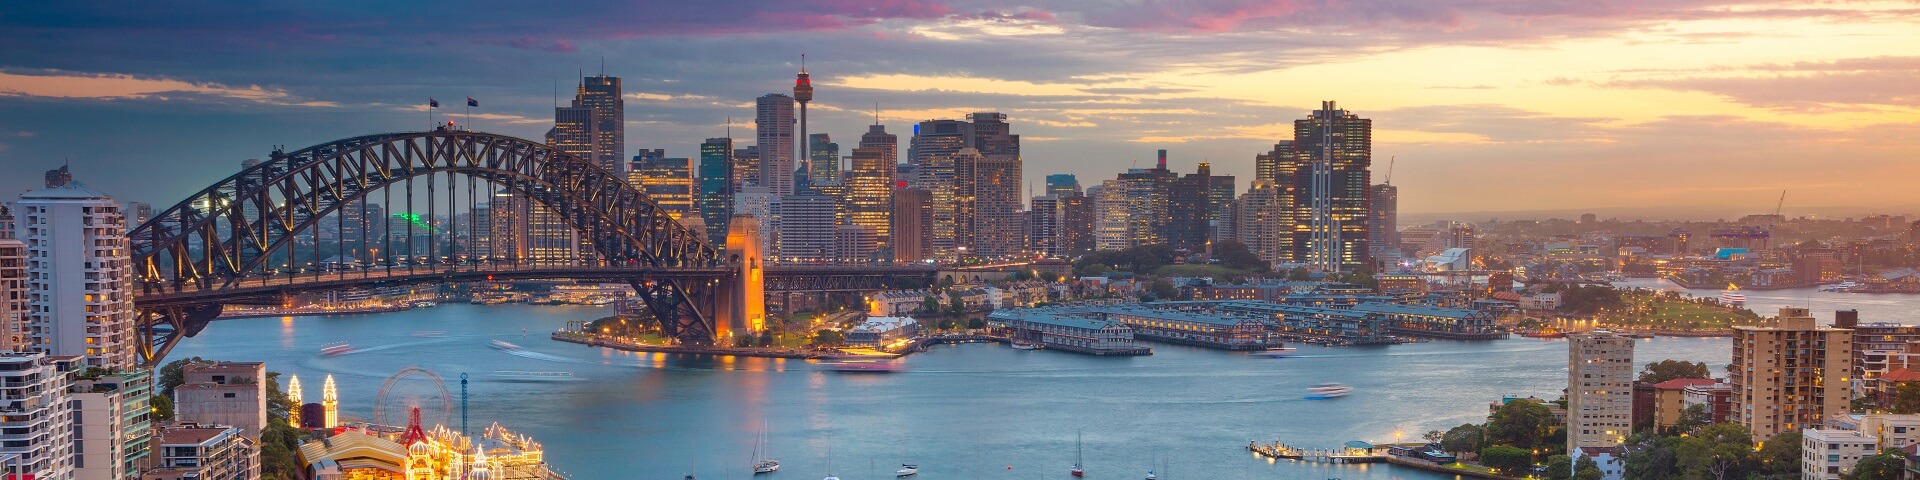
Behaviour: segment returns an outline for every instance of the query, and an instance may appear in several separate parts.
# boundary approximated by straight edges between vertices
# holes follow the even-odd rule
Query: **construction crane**
[[[1391,185],[1391,178],[1395,164],[1397,160],[1397,155],[1395,156],[1390,156],[1390,163],[1388,171],[1387,170],[1386,174],[1382,184]]]
[[[1777,202],[1774,214],[1768,219],[1767,232],[1768,236],[1762,249],[1770,249],[1771,236],[1771,232],[1776,222],[1782,218],[1781,214],[1787,190],[1783,190]]]

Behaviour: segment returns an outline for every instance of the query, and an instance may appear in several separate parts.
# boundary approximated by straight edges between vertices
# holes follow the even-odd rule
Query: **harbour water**
[[[1747,297],[1747,308],[1763,316],[1777,315],[1779,306],[1808,307],[1816,318],[1831,322],[1834,310],[1858,309],[1861,322],[1883,322],[1909,324],[1920,324],[1920,295],[1891,293],[1868,294],[1863,293],[1826,292],[1811,287],[1777,290],[1744,290],[1740,292]],[[1686,289],[1666,279],[1637,279],[1612,283],[1623,288],[1646,288],[1680,292],[1697,297],[1718,298],[1723,289]]]
[[[1506,395],[1557,397],[1565,385],[1566,342],[1559,340],[1438,341],[1394,346],[1325,348],[1301,345],[1301,358],[1270,359],[1199,348],[1155,345],[1152,357],[1099,358],[1048,351],[1019,351],[997,344],[944,346],[907,358],[908,371],[894,374],[835,374],[805,361],[631,353],[551,341],[546,334],[568,322],[609,314],[598,307],[446,304],[439,307],[370,315],[222,320],[177,348],[170,356],[266,361],[270,369],[300,376],[314,402],[321,377],[332,373],[339,383],[343,418],[370,418],[376,394],[387,376],[407,365],[420,365],[445,377],[458,425],[459,374],[469,373],[468,416],[472,430],[496,421],[545,442],[550,462],[576,479],[677,479],[690,471],[704,479],[748,479],[754,439],[763,424],[770,426],[771,453],[785,466],[770,478],[813,479],[825,476],[831,435],[834,474],[850,480],[888,478],[901,462],[920,464],[922,479],[1065,479],[1074,458],[1074,433],[1083,431],[1088,479],[1138,479],[1157,461],[1171,462],[1160,479],[1328,479],[1446,478],[1432,473],[1381,465],[1334,466],[1258,460],[1243,448],[1249,440],[1281,440],[1300,447],[1336,447],[1347,440],[1389,441],[1485,419],[1488,404]],[[1727,339],[1660,338],[1637,341],[1636,363],[1673,359],[1706,362],[1721,371],[1730,358]],[[1351,397],[1317,401],[1302,400],[1308,386],[1331,381],[1355,387]],[[571,381],[539,382],[509,381],[492,374],[498,371],[571,372]],[[349,340],[357,351],[332,358],[317,354],[323,344]],[[1863,313],[1863,320],[1911,321],[1917,297],[1902,297],[1906,318]],[[521,345],[518,352],[489,348],[492,339]],[[445,336],[413,336],[421,331],[446,331]]]

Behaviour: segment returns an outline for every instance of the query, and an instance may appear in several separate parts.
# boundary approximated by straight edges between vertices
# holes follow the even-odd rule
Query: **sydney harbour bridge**
[[[564,279],[628,283],[657,319],[664,334],[684,344],[710,345],[733,329],[753,328],[763,322],[764,293],[872,291],[898,278],[932,279],[933,267],[865,264],[825,265],[767,265],[760,256],[755,221],[736,218],[723,246],[674,220],[655,201],[600,164],[532,141],[489,133],[442,129],[436,131],[376,134],[333,141],[293,151],[275,150],[268,160],[244,169],[161,211],[129,233],[142,359],[156,365],[182,338],[196,336],[221,314],[224,305],[277,305],[294,295],[357,288],[488,280]],[[402,218],[420,218],[415,205],[425,205],[427,217],[443,211],[448,219],[498,194],[556,213],[593,252],[580,261],[544,262],[504,255],[469,255],[443,247],[463,226],[425,229],[431,251],[343,266],[327,264],[345,253],[344,240],[325,248],[319,236],[326,223],[342,227],[352,208],[363,213],[374,198],[383,199],[383,209],[407,209]]]

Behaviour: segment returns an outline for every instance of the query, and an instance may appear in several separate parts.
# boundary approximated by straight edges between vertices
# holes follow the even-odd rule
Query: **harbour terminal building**
[[[1150,355],[1151,349],[1137,344],[1134,337],[1135,329],[1119,322],[1084,316],[1084,311],[1069,311],[1062,309],[1013,309],[995,311],[986,318],[990,327],[1008,329],[1016,340],[1035,344],[1045,348],[1102,356]]]

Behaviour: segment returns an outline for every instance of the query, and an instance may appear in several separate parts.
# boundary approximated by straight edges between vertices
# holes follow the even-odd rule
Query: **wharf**
[[[924,351],[929,347],[942,344],[980,343],[997,343],[1008,344],[1012,343],[1012,339],[1008,337],[992,335],[972,334],[956,334],[952,335],[938,335],[916,339],[901,350],[902,353]]]
[[[1197,337],[1186,337],[1164,334],[1148,329],[1137,329],[1134,334],[1136,339],[1151,342],[1191,346],[1232,351],[1253,351],[1267,349],[1270,345],[1263,343],[1230,343],[1215,341]]]
[[[1394,327],[1389,330],[1396,335],[1437,339],[1454,340],[1493,340],[1509,338],[1510,334],[1504,331],[1484,332],[1453,332],[1437,330],[1411,329]]]
[[[1287,342],[1300,343],[1333,347],[1340,346],[1388,345],[1412,343],[1416,340],[1405,337],[1372,337],[1358,338],[1280,331],[1269,334],[1274,338],[1278,338]]]
[[[1385,463],[1400,467],[1413,468],[1454,475],[1465,478],[1479,478],[1501,480],[1517,480],[1516,477],[1503,476],[1484,471],[1446,466],[1428,460],[1392,454],[1393,446],[1374,445],[1363,442],[1349,442],[1347,447],[1341,450],[1304,449],[1276,442],[1266,444],[1250,441],[1246,448],[1256,456],[1264,458],[1340,464]]]
[[[798,359],[827,359],[848,358],[847,356],[829,352],[791,349],[783,350],[776,350],[760,348],[743,348],[708,346],[664,345],[653,345],[621,341],[568,332],[555,332],[550,336],[553,340],[596,347],[603,347],[635,352],[668,353]]]

